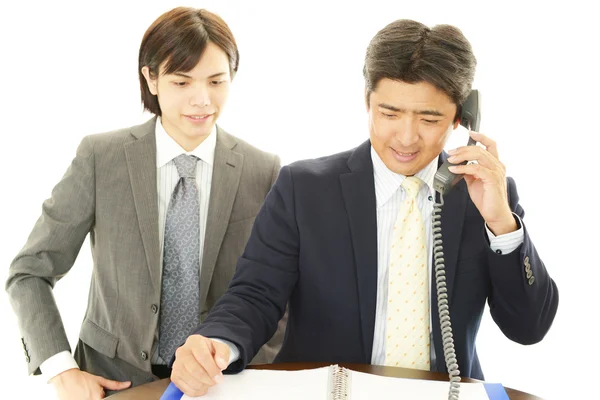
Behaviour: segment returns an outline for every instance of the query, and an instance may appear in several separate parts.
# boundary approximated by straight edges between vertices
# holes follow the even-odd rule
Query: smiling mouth
[[[418,153],[418,151],[414,152],[401,152],[396,150],[392,148],[393,151],[398,154],[405,157],[409,157],[414,155]]]
[[[207,118],[213,115],[211,114],[206,114],[204,115],[186,115],[186,117],[196,120],[202,120]]]

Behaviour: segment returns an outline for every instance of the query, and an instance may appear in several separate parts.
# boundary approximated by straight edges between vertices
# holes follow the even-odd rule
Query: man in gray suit
[[[106,391],[119,390],[169,376],[168,364],[176,349],[226,290],[249,235],[256,215],[279,171],[280,161],[277,156],[260,151],[215,125],[228,96],[230,83],[238,68],[239,55],[234,37],[221,17],[204,10],[176,8],[160,16],[146,31],[139,51],[139,71],[143,105],[157,117],[141,125],[84,138],[70,167],[43,205],[42,213],[24,247],[12,263],[6,288],[18,319],[30,375],[44,373],[53,384],[61,400],[102,398]],[[89,232],[94,264],[88,304],[74,357],[71,351],[52,292],[55,283],[70,270]],[[270,363],[279,349],[285,328],[285,316],[279,330],[253,362]]]

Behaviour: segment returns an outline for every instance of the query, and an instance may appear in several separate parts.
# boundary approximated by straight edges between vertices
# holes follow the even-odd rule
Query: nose
[[[210,96],[208,88],[204,86],[197,88],[192,92],[190,99],[190,106],[204,107],[210,105],[211,101],[210,100]]]
[[[400,144],[403,147],[409,147],[413,145],[418,142],[419,138],[418,129],[418,121],[414,118],[406,117],[402,118],[396,131],[395,138]]]

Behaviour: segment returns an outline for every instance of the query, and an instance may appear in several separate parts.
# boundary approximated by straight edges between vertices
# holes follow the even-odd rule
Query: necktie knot
[[[173,159],[173,160],[177,169],[178,173],[181,178],[196,178],[196,166],[199,159],[196,156],[184,154],[182,154]]]
[[[409,176],[411,177],[406,177],[402,183],[401,186],[406,190],[408,198],[412,199],[416,198],[420,188],[423,181],[417,177],[413,176]]]

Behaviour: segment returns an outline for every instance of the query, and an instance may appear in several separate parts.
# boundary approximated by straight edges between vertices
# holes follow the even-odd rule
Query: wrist
[[[519,228],[517,223],[512,213],[510,210],[508,215],[500,219],[492,221],[486,221],[486,223],[491,232],[496,236],[507,234],[518,230]]]
[[[65,379],[67,379],[72,376],[73,376],[75,372],[80,372],[79,368],[73,368],[66,370],[55,376],[48,381],[50,383],[54,385],[63,383]]]

